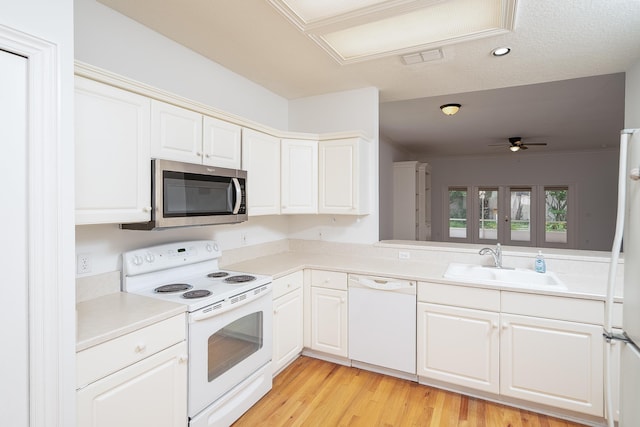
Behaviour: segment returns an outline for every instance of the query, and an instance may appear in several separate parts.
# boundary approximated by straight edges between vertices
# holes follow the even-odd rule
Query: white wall
[[[640,60],[638,60],[630,69],[626,71],[625,90],[625,128],[640,128]]]
[[[73,0],[0,0],[0,26],[19,31],[54,44],[58,68],[50,81],[58,87],[57,98],[59,102],[57,114],[58,134],[52,137],[44,136],[47,140],[59,140],[61,144],[57,149],[59,174],[59,181],[56,185],[59,196],[57,200],[41,200],[44,204],[38,208],[57,213],[59,219],[58,228],[58,254],[40,254],[49,258],[47,262],[56,263],[61,259],[57,276],[48,278],[52,286],[58,284],[59,294],[38,311],[62,314],[57,325],[45,328],[41,325],[36,325],[39,330],[34,332],[36,340],[41,330],[62,331],[58,336],[47,336],[45,340],[36,344],[37,349],[45,347],[49,360],[39,368],[44,371],[31,373],[30,385],[40,407],[33,407],[31,426],[75,426],[75,335],[74,316],[75,296],[74,262],[73,159],[74,155],[73,138]],[[0,399],[4,402],[11,401],[4,398],[4,393],[13,393],[8,387],[0,388]],[[32,253],[38,254],[44,249],[31,247]],[[43,355],[37,354],[33,360],[36,364]],[[45,135],[52,129],[37,129]],[[10,259],[3,259],[0,264],[13,261]],[[6,291],[10,284],[4,283]],[[3,239],[3,244],[11,244]],[[23,158],[15,161],[25,162]],[[41,315],[34,318],[45,318]]]
[[[381,135],[379,147],[379,210],[380,214],[379,225],[379,236],[380,240],[388,240],[393,239],[393,162],[412,160],[412,155],[408,152],[403,150]]]
[[[75,58],[87,63],[205,104],[277,129],[287,130],[288,101],[243,77],[213,62],[94,0],[75,0]]]
[[[370,197],[371,215],[355,217],[347,216],[301,215],[289,217],[289,237],[298,239],[325,240],[338,242],[373,243],[378,241],[378,222],[379,218],[378,205],[378,133],[379,123],[378,119],[379,101],[377,88],[365,88],[299,99],[290,101],[289,130],[299,132],[326,133],[349,131],[362,131],[370,140],[370,175]]]
[[[617,179],[618,153],[616,150],[605,151],[578,153],[561,153],[552,155],[529,153],[522,155],[504,155],[489,157],[459,157],[424,159],[432,165],[432,205],[432,230],[433,240],[442,240],[446,190],[448,186],[493,185],[552,185],[575,184],[577,189],[577,213],[579,233],[577,243],[578,249],[593,250],[610,250],[615,227],[616,204],[617,196],[615,191]]]

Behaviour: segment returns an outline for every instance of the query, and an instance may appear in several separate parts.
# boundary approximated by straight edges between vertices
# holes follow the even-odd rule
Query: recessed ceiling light
[[[491,55],[497,57],[505,56],[506,55],[510,53],[511,49],[507,47],[498,47],[500,48],[495,48],[495,49],[491,51]]]

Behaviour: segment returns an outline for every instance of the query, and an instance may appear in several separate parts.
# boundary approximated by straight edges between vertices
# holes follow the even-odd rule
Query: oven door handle
[[[224,311],[222,306],[217,308],[212,308],[211,310],[198,312],[190,314],[189,318],[190,322],[191,323],[206,320],[219,314]]]
[[[232,180],[235,189],[236,195],[235,205],[232,213],[234,214],[238,214],[241,204],[242,194],[240,184],[238,179],[234,177]]]

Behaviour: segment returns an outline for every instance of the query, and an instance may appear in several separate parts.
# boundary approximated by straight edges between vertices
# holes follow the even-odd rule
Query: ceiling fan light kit
[[[450,116],[456,114],[459,110],[461,108],[461,104],[452,103],[448,103],[440,106],[441,111],[446,115]]]

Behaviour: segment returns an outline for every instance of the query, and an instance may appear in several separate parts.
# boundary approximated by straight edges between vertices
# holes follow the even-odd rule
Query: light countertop
[[[405,279],[450,284],[462,284],[466,286],[570,297],[601,300],[605,300],[606,288],[606,277],[596,277],[590,274],[572,273],[556,273],[559,279],[567,286],[563,289],[547,286],[539,288],[482,284],[450,280],[442,277],[449,263],[404,260],[384,258],[361,257],[356,255],[349,256],[298,252],[288,252],[258,258],[226,266],[229,269],[251,273],[270,275],[277,278],[304,268],[309,268]],[[622,302],[618,295],[614,301]]]
[[[186,312],[186,305],[168,302],[157,299],[121,292],[117,292],[81,302],[76,305],[77,319],[76,352],[80,351],[110,340],[182,313]]]

